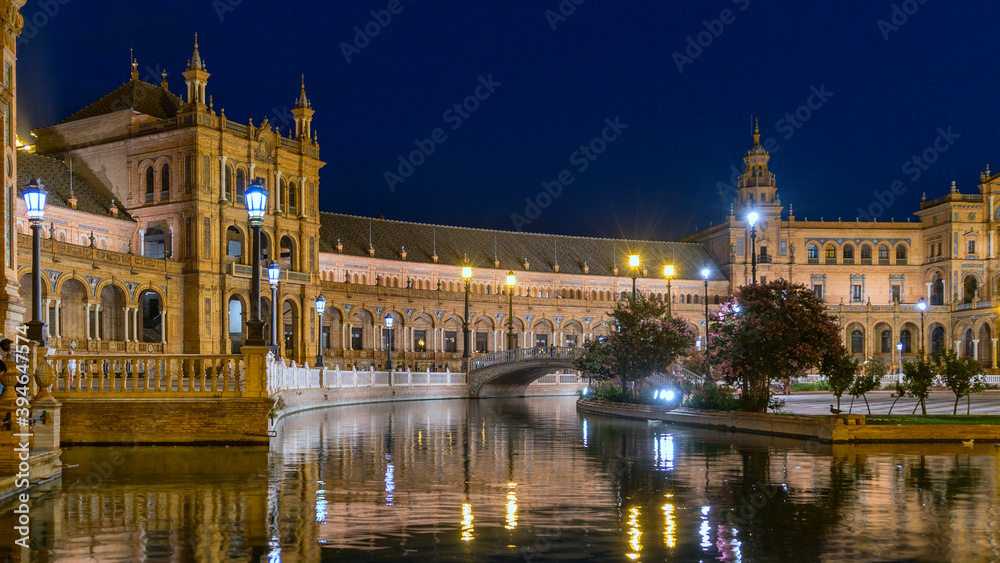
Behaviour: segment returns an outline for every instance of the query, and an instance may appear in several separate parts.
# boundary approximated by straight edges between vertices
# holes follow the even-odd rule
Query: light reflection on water
[[[68,560],[128,561],[147,559],[222,561],[316,561],[324,558],[494,560],[515,558],[686,561],[1000,561],[998,451],[990,446],[921,445],[830,447],[791,440],[713,432],[578,415],[572,399],[532,398],[519,400],[435,401],[343,407],[294,415],[283,420],[273,448],[68,448],[63,484],[33,497],[33,561]],[[0,528],[12,529],[12,505],[0,509]]]

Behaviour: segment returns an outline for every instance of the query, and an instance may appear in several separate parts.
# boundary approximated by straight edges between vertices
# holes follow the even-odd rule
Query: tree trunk
[[[921,404],[921,400],[919,398],[918,400],[915,404],[913,411],[912,410],[911,415],[915,414],[915,413],[917,409]]]
[[[971,407],[971,393],[966,395],[967,397],[967,415],[971,414],[970,413]]]
[[[961,396],[960,395],[956,395],[956,397],[953,409],[953,415],[957,415],[957,406],[959,402]]]
[[[900,395],[896,396],[893,402],[890,407],[889,412],[888,410],[888,415],[891,415],[893,409],[896,403],[902,396],[903,395]]]
[[[839,410],[840,410],[841,402],[841,395],[837,394],[839,395],[836,395],[837,402],[837,406],[836,409]]]
[[[866,395],[867,394],[862,394],[862,396],[865,402],[869,417],[872,413],[871,412],[870,406],[867,400]]]
[[[920,400],[920,403],[922,411],[922,415],[926,415],[927,414],[926,405],[926,397],[922,397]]]
[[[851,403],[849,409],[849,414],[851,414],[853,409],[853,404],[856,397],[853,394],[852,397]]]

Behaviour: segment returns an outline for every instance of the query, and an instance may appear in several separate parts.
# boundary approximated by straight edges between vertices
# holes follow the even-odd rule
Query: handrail
[[[522,361],[546,359],[561,359],[574,360],[581,354],[581,347],[537,347],[535,348],[519,348],[498,352],[482,356],[471,361],[470,372],[495,365]]]

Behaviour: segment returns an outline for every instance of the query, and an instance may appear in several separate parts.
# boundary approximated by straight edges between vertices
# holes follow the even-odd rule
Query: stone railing
[[[274,394],[284,391],[308,389],[326,389],[372,387],[390,387],[466,386],[467,382],[465,373],[447,371],[441,372],[401,370],[392,372],[392,382],[390,386],[389,371],[361,370],[357,369],[341,370],[338,365],[333,368],[315,368],[307,365],[299,366],[294,362],[286,363],[286,360],[276,360],[269,356],[267,362],[268,383],[267,388],[269,394]]]
[[[572,361],[582,353],[582,349],[577,347],[539,347],[535,348],[520,348],[498,352],[479,357],[471,361],[470,370],[474,371],[499,364],[546,359],[559,359]]]
[[[170,398],[241,397],[247,389],[244,355],[138,355],[134,354],[68,355],[59,354],[48,357],[55,373],[53,393],[58,399],[103,398]]]

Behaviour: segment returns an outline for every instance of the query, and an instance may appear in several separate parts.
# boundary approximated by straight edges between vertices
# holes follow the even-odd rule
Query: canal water
[[[281,420],[273,448],[179,447],[68,448],[62,481],[32,495],[30,561],[319,561],[323,560],[564,561],[1000,561],[1000,453],[991,445],[830,446],[812,442],[716,432],[577,414],[573,398],[432,401],[340,407],[297,414]],[[0,561],[20,555],[12,549],[13,505],[0,508]]]

